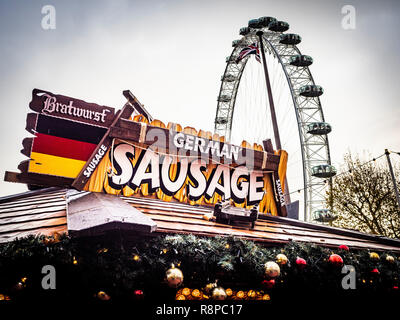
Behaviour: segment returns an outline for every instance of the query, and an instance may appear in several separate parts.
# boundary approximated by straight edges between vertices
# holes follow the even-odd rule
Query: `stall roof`
[[[227,225],[206,220],[202,217],[207,213],[211,213],[213,209],[209,207],[193,206],[176,202],[164,202],[157,199],[138,197],[120,197],[124,201],[140,211],[155,222],[157,226],[153,234],[191,234],[209,236],[236,236],[268,244],[282,244],[291,241],[297,241],[314,243],[319,245],[336,247],[341,244],[345,244],[353,248],[368,248],[376,250],[390,250],[400,252],[400,240],[386,238],[367,234],[359,232],[299,221],[287,218],[268,216],[258,219],[253,230],[246,224]],[[66,212],[67,200],[67,189],[48,188],[0,198],[0,242],[5,242],[32,234],[37,235],[41,234],[50,235],[56,232],[68,232]]]

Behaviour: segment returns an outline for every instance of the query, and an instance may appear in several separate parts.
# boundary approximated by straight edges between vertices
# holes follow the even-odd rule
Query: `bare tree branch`
[[[344,163],[343,167],[345,171],[351,171],[347,174],[339,175],[334,179],[331,190],[327,192],[326,197],[327,201],[332,201],[333,211],[338,215],[338,219],[333,222],[332,225],[390,237],[400,237],[400,212],[398,208],[391,180],[388,169],[385,165],[379,165],[373,161],[364,165],[359,156],[349,153],[344,156]],[[400,176],[400,169],[397,167],[394,168],[397,178]]]

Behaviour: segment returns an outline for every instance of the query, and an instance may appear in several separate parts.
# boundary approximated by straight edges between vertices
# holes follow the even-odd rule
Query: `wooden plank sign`
[[[128,101],[122,109],[115,113],[113,108],[99,105],[37,89],[33,89],[30,107],[35,113],[28,113],[26,128],[35,137],[24,139],[22,153],[30,158],[19,165],[20,174],[7,172],[5,180],[43,186],[65,186],[93,192],[103,192],[116,195],[151,197],[169,201],[177,201],[197,205],[208,205],[213,206],[220,201],[229,199],[235,207],[248,209],[254,205],[258,206],[260,212],[275,215],[285,216],[286,212],[282,196],[284,187],[281,183],[285,178],[286,173],[287,153],[282,150],[275,152],[269,145],[266,150],[260,145],[244,142],[239,146],[225,142],[224,137],[189,127],[182,128],[179,124],[170,123],[166,125],[160,121],[154,119],[132,93],[123,91]],[[135,110],[145,114],[132,115]]]
[[[26,123],[26,130],[35,136],[23,139],[23,148],[20,152],[30,159],[19,164],[20,174],[7,172],[5,179],[8,180],[42,186],[70,186],[107,131],[115,117],[115,108],[108,107],[61,95],[38,89],[33,89],[32,94],[32,100],[28,106],[36,113],[28,113]]]
[[[99,153],[94,153],[73,183],[74,187],[81,190],[127,196],[141,196],[157,198],[166,201],[177,201],[197,205],[214,205],[222,200],[231,199],[233,206],[245,208],[258,204],[260,212],[283,216],[286,214],[284,202],[281,202],[282,188],[280,181],[286,173],[286,165],[283,171],[279,172],[282,162],[287,162],[287,158],[274,153],[268,153],[259,148],[255,149],[247,146],[237,146],[226,143],[220,138],[189,127],[177,130],[182,126],[170,123],[167,127],[160,120],[153,120],[149,125],[144,117],[137,116],[142,122],[123,119],[118,119],[108,132],[108,144],[98,148]]]
[[[38,89],[34,89],[32,92],[32,100],[29,105],[30,108],[40,114],[67,119],[74,121],[86,123],[92,125],[108,128],[111,124],[114,118],[114,108],[99,105],[92,103],[88,103],[82,100],[77,99],[61,95],[54,94],[50,92]]]
[[[34,132],[35,136],[32,142],[31,151],[29,155],[31,159],[27,171],[31,173],[41,174],[69,178],[75,178],[78,174],[106,132],[111,123],[114,118],[114,109],[112,108],[82,101],[74,98],[53,94],[45,90],[34,89],[32,93],[32,100],[29,105],[31,109],[37,112],[34,121],[28,118],[27,125],[28,130]]]

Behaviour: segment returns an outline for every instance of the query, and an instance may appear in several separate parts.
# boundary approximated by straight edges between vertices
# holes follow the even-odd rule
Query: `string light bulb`
[[[140,259],[139,255],[134,255],[133,258],[134,261],[139,261]]]

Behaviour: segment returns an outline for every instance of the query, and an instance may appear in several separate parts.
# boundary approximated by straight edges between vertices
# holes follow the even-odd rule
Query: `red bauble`
[[[271,280],[264,280],[262,281],[263,287],[264,285],[267,289],[271,289],[275,284],[275,280],[273,279],[269,279]]]
[[[332,254],[329,258],[329,262],[333,265],[338,267],[343,265],[343,260],[341,256],[337,254]]]
[[[340,244],[339,249],[347,251],[349,251],[349,247],[346,245],[341,245]]]
[[[133,295],[134,293],[134,299],[142,299],[144,296],[144,294],[142,290],[136,289],[138,290],[134,290]]]
[[[297,256],[296,262],[296,266],[297,264],[300,268],[304,268],[307,264],[306,260],[302,258],[298,257]]]
[[[380,274],[379,270],[376,268],[375,268],[371,271],[372,273],[378,275],[376,274]]]

